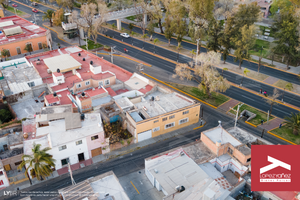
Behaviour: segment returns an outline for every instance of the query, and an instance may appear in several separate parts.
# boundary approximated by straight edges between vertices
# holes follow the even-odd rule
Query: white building
[[[36,134],[32,133],[27,140],[24,141],[24,154],[30,154],[34,142],[37,144],[42,144],[42,148],[48,147],[52,148],[49,152],[56,161],[55,164],[55,168],[59,174],[65,173],[67,170],[67,164],[70,163],[72,169],[76,169],[92,163],[91,158],[107,151],[109,151],[108,144],[105,139],[101,118],[99,113],[86,114],[81,116],[79,113],[72,113],[72,105],[61,105],[63,106],[46,107],[42,108],[41,114],[38,114],[34,122],[36,126]],[[107,148],[102,152],[102,148]]]
[[[9,182],[6,172],[4,169],[4,167],[2,162],[0,159],[0,190],[6,188],[4,187],[8,187],[10,185]]]

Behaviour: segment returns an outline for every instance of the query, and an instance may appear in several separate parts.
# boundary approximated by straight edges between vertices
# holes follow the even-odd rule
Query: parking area
[[[159,191],[155,188],[154,188],[145,174],[145,170],[143,169],[144,170],[137,171],[121,177],[118,177],[121,184],[129,198],[129,199],[134,200],[154,200],[161,199],[165,196],[162,191]]]

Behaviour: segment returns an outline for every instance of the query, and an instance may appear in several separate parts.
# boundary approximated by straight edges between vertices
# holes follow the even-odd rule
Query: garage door
[[[152,130],[149,130],[138,134],[138,142],[140,142],[147,139],[152,138]]]
[[[98,156],[96,155],[101,155],[102,153],[102,149],[100,148],[102,147],[91,150],[92,156],[93,157]]]

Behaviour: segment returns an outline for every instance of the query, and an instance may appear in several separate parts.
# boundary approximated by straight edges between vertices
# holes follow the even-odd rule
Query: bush
[[[124,140],[121,140],[120,142],[123,146],[124,144]]]
[[[112,4],[110,3],[108,3],[107,5],[108,9]]]
[[[4,108],[6,109],[1,109],[0,112],[0,119],[2,123],[5,123],[11,121],[12,118],[13,120],[13,117],[11,113],[8,108]]]
[[[81,4],[76,2],[73,3],[75,7],[80,8],[81,8]]]

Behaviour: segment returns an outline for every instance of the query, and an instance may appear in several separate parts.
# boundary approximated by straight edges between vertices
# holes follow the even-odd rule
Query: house
[[[103,174],[99,175],[95,177],[92,177],[75,185],[69,186],[58,190],[58,191],[61,196],[63,200],[79,200],[86,199],[93,200],[102,199],[125,200],[129,200],[129,199],[116,176],[113,171],[110,171]]]
[[[24,154],[31,154],[31,150],[33,146],[33,143],[40,144],[42,148],[49,147],[52,149],[48,152],[56,160],[55,167],[59,175],[67,172],[67,165],[69,162],[73,170],[92,164],[92,157],[109,151],[108,143],[109,144],[108,139],[105,139],[100,113],[81,114],[72,112],[72,105],[59,105],[61,106],[46,107],[42,108],[41,113],[37,114],[36,119],[24,121],[23,126],[23,131],[27,129],[26,135],[28,135],[27,139],[24,142]]]
[[[29,44],[33,51],[39,50],[43,49],[43,45],[49,46],[51,49],[52,40],[50,31],[43,28],[30,22],[25,19],[16,15],[12,16],[4,17],[0,18],[0,47],[1,51],[4,49],[8,50],[8,57],[17,55],[22,54],[28,53],[25,49],[24,51],[26,45]]]

